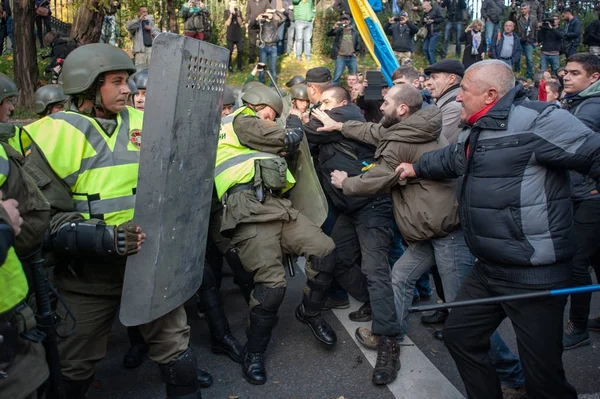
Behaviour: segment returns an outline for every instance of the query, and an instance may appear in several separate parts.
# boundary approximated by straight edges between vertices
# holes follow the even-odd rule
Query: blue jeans
[[[427,59],[430,65],[436,63],[436,47],[440,36],[439,32],[429,35],[425,39],[422,46],[423,52]]]
[[[292,52],[294,43],[295,33],[295,23],[292,21],[289,26],[287,30],[286,49],[286,54],[290,54]]]
[[[403,254],[405,250],[402,237],[396,224],[394,224],[393,229],[393,237],[389,248],[388,259],[391,268],[393,266]],[[417,280],[414,291],[414,297],[419,297],[421,294],[426,295],[431,295],[431,290],[432,292],[429,275],[429,272],[426,272]]]
[[[284,51],[284,45],[285,23],[281,23],[278,28],[277,35],[278,33],[278,41],[277,45],[278,55],[282,55]]]
[[[533,57],[534,45],[526,42],[521,42],[522,51],[525,55],[526,59],[527,73],[526,77],[532,79],[533,77]],[[520,62],[515,65],[515,72],[520,72]]]
[[[492,364],[494,367],[503,386],[515,389],[524,386],[524,375],[519,358],[512,353],[497,331],[495,331],[490,338],[490,348],[488,354]]]
[[[461,54],[460,36],[463,29],[463,25],[462,22],[446,22],[445,27],[443,43],[443,58],[447,57],[447,51],[450,38],[453,30],[455,30],[456,38],[456,54],[459,58]]]
[[[302,57],[303,49],[307,60],[310,60],[311,56],[311,43],[313,28],[313,23],[309,21],[296,20],[294,23],[295,25],[296,54],[296,58],[299,59]]]
[[[401,324],[401,338],[406,336],[408,311],[413,299],[415,284],[423,274],[428,272],[436,263],[443,285],[446,301],[451,302],[457,295],[460,285],[470,270],[474,262],[474,258],[465,242],[462,229],[458,229],[444,237],[421,241],[411,244],[394,266],[392,270],[392,284],[394,292],[394,298],[398,320]]]
[[[272,77],[276,82],[276,74],[277,52],[277,45],[272,45],[270,46],[265,46],[260,49],[259,56],[259,62],[267,64],[267,57],[268,59],[268,66]],[[262,83],[264,83],[264,72],[260,72],[258,80]],[[271,82],[271,86],[273,86],[275,82]]]
[[[487,45],[486,50],[487,52],[491,51],[491,44],[492,38],[496,36],[499,31],[500,33],[501,29],[501,23],[499,22],[494,24],[494,23],[490,21],[486,21],[485,24],[485,33],[486,43]]]
[[[557,74],[556,73],[560,66],[560,55],[551,55],[543,54],[542,52],[540,62],[540,67],[542,72],[547,70],[548,65],[550,65],[553,74]]]
[[[349,57],[342,56],[338,56],[335,61],[334,75],[333,82],[334,85],[338,85],[341,77],[347,65],[350,74],[354,74],[357,73],[357,62],[355,56],[347,56]]]

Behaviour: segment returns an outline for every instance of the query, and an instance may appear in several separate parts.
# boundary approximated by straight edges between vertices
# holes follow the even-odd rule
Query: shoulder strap
[[[439,107],[440,109],[441,110],[450,103],[455,101],[457,97],[457,95],[450,97],[446,102]]]

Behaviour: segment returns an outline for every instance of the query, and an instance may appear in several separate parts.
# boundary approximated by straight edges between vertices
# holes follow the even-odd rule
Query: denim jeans
[[[268,67],[272,77],[276,81],[277,77],[276,76],[277,52],[277,45],[272,45],[270,46],[265,46],[260,49],[259,56],[259,62],[267,64],[267,58],[268,60]],[[262,83],[264,83],[264,72],[260,72],[258,80]],[[275,82],[270,82],[272,87]]]
[[[466,276],[472,267],[474,259],[465,242],[463,232],[460,228],[446,236],[418,242],[411,244],[394,266],[392,272],[392,283],[398,320],[401,324],[401,337],[406,336],[408,311],[413,299],[415,284],[419,278],[436,264],[443,283],[446,301],[453,301],[458,292],[461,282]]]
[[[278,33],[278,40],[277,47],[278,55],[282,55],[284,51],[284,43],[285,27],[286,23],[281,23],[278,28],[277,35]]]
[[[426,37],[423,43],[423,52],[427,59],[430,65],[436,63],[436,47],[440,36],[439,32],[433,34]]]
[[[306,60],[310,60],[311,56],[311,43],[313,28],[313,23],[309,21],[295,20],[295,29],[296,51],[296,58],[300,59],[304,50]]]
[[[103,23],[101,30],[100,43],[107,43],[117,47],[117,28],[116,17],[113,15],[105,15]]]
[[[521,42],[522,53],[524,53],[526,58],[527,73],[526,77],[532,79],[533,77],[533,57],[534,45],[526,42]],[[516,72],[520,72],[520,62],[516,64],[515,69]]]
[[[295,33],[295,23],[296,22],[292,21],[289,26],[287,30],[286,49],[286,54],[290,54],[292,52],[294,43]]]
[[[345,56],[337,56],[335,63],[333,83],[334,85],[338,85],[341,77],[347,65],[350,74],[355,74],[357,71],[357,62],[355,56],[343,57]]]
[[[494,23],[490,21],[486,21],[485,24],[485,32],[486,46],[487,44],[486,50],[487,52],[491,51],[491,44],[492,38],[496,36],[498,32],[500,32],[502,28],[500,22]]]
[[[550,65],[553,74],[557,74],[556,73],[560,66],[560,55],[551,55],[543,54],[542,52],[540,62],[540,67],[542,72],[547,70],[548,65]]]
[[[495,331],[490,338],[490,347],[488,354],[490,360],[496,371],[501,382],[501,385],[508,388],[516,389],[524,386],[524,375],[519,358],[512,353],[497,331]]]
[[[449,40],[454,29],[456,36],[456,54],[459,58],[461,54],[460,36],[463,29],[463,25],[462,22],[446,22],[445,27],[443,43],[443,47],[442,58],[446,58]]]

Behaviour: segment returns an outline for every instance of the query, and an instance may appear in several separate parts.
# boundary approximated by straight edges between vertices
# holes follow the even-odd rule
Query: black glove
[[[286,128],[286,135],[284,139],[284,152],[289,154],[293,153],[297,151],[302,140],[304,135],[302,128]]]

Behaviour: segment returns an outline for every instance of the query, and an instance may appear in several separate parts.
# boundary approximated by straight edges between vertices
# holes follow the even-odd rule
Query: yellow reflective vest
[[[143,113],[129,106],[117,115],[117,126],[112,135],[108,135],[95,119],[79,113],[71,111],[54,113],[23,128],[29,135],[22,135],[22,145],[27,155],[29,151],[24,144],[28,138],[33,141],[43,154],[52,170],[70,187],[76,210],[86,219],[94,218],[104,220],[106,224],[117,225],[133,219],[138,172]]]
[[[214,179],[217,193],[219,200],[232,187],[238,184],[250,183],[253,180],[255,172],[254,161],[258,159],[272,158],[279,157],[278,155],[254,150],[247,147],[240,143],[234,130],[233,125],[233,121],[238,114],[256,116],[255,111],[247,107],[242,107],[226,117],[222,118],[217,151]],[[296,183],[291,173],[288,168],[286,175],[286,179],[288,183],[287,191]]]
[[[24,300],[28,291],[28,283],[21,263],[13,247],[11,247],[3,264],[0,268],[0,314],[1,314],[11,309]],[[0,187],[4,184],[7,179],[10,172],[10,165],[7,154],[3,146],[0,144]]]

